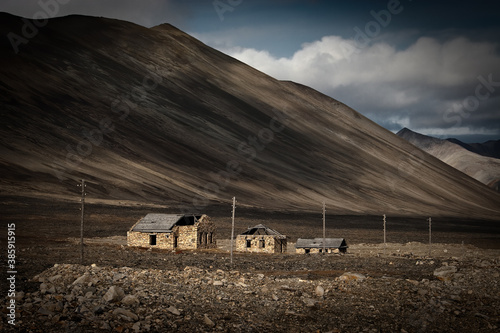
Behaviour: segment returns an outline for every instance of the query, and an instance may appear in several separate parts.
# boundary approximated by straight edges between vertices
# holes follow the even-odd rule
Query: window
[[[260,239],[259,241],[259,245],[261,248],[265,248],[265,239]]]
[[[152,246],[156,245],[156,235],[149,235],[149,245],[154,245]]]
[[[310,249],[305,249],[305,253],[307,254],[310,253]]]
[[[251,247],[251,239],[247,239],[246,242],[246,247],[249,248]]]

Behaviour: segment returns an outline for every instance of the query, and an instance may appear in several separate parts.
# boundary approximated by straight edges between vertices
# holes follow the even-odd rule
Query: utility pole
[[[84,215],[85,195],[86,195],[85,190],[86,184],[85,186],[85,181],[86,180],[82,179],[80,184],[77,185],[81,187],[81,209],[80,207],[81,212],[81,216],[80,235],[80,245],[81,243],[80,250],[80,257],[81,263],[83,266],[84,256],[84,242],[83,238],[84,228]]]
[[[386,216],[384,213],[383,218],[383,231],[384,247],[384,255],[386,255],[386,246],[387,248],[386,243]]]
[[[325,214],[326,212],[325,201],[323,201],[323,254],[327,253],[326,252],[326,232],[325,219],[326,221]]]
[[[432,231],[432,221],[431,217],[428,218],[429,228],[429,257],[431,257],[432,247],[432,237],[431,239]]]
[[[236,202],[236,198],[234,197],[233,196],[233,201],[232,218],[232,222],[231,237],[231,241],[230,256],[230,260],[231,266],[233,263],[233,248],[234,230],[234,226]]]

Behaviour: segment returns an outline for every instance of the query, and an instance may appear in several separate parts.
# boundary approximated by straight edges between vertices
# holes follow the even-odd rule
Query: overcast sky
[[[241,60],[278,79],[291,80],[310,86],[350,106],[381,125],[395,132],[404,127],[426,134],[443,138],[455,137],[468,142],[476,142],[500,138],[500,4],[496,1],[454,1],[392,0],[388,1],[284,0],[197,0],[190,1],[158,0],[0,0],[0,10],[29,18],[43,10],[54,16],[77,14],[111,17],[130,21],[149,27],[168,22],[189,33],[207,44]]]

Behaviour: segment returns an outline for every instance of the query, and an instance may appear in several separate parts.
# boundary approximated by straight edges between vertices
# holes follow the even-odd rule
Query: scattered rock
[[[125,295],[123,289],[122,289],[119,287],[115,286],[111,286],[108,290],[103,297],[103,299],[107,302],[117,302],[121,300],[124,296]]]
[[[45,307],[41,307],[38,309],[38,313],[45,316],[53,316],[55,313],[52,311],[51,311]]]
[[[178,316],[181,314],[179,310],[173,306],[171,306],[166,309],[166,310],[175,315]]]
[[[433,275],[438,279],[442,281],[451,281],[454,275],[457,271],[457,267],[455,266],[443,266],[434,270]]]
[[[204,314],[203,320],[204,324],[210,327],[214,327],[215,325],[215,323],[209,318],[207,314]]]
[[[121,308],[116,308],[118,309],[113,310],[113,315],[121,318],[128,321],[136,321],[138,320],[138,316],[136,314],[129,310]]]
[[[90,275],[87,273],[84,274],[76,279],[72,284],[72,285],[83,284],[90,282]]]
[[[323,297],[325,292],[323,287],[318,285],[315,290],[316,295],[319,297]]]
[[[141,332],[141,326],[140,322],[136,322],[132,327],[132,329],[136,332]]]
[[[339,280],[344,281],[358,280],[361,281],[367,278],[366,277],[366,276],[362,274],[358,273],[346,272],[339,277]]]
[[[25,297],[25,293],[22,291],[18,291],[20,292],[16,292],[15,295],[15,300],[19,302],[20,301]]]
[[[316,305],[317,301],[315,299],[309,298],[304,298],[303,301],[307,307],[314,307]]]
[[[387,257],[325,256],[308,256],[305,262],[301,256],[270,256],[263,260],[256,256],[242,256],[238,271],[233,271],[226,256],[214,260],[213,255],[199,254],[201,268],[193,266],[196,262],[190,254],[168,254],[156,252],[136,251],[157,261],[163,269],[101,266],[97,267],[63,264],[48,269],[32,280],[41,282],[39,289],[32,288],[21,297],[16,298],[16,308],[21,330],[30,331],[30,327],[40,327],[47,331],[71,331],[148,332],[171,331],[180,332],[219,331],[223,332],[242,331],[267,332],[279,327],[286,331],[376,332],[461,331],[497,331],[500,304],[498,276],[500,259],[490,257],[489,260],[471,258],[447,259],[446,266],[438,258],[432,266],[428,257],[390,257],[391,267]],[[350,267],[351,271],[334,280],[326,271],[347,271]],[[452,276],[452,283],[442,283],[436,278],[445,272]],[[370,278],[353,270],[370,271]],[[437,266],[435,279],[428,278]],[[332,313],[337,315],[335,323],[330,322]]]
[[[139,301],[137,297],[133,295],[127,295],[121,299],[121,303],[125,305],[131,306],[135,304],[139,304]]]

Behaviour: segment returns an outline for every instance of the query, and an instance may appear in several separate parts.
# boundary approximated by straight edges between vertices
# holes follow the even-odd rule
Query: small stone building
[[[174,250],[188,250],[197,249],[216,248],[215,227],[213,223],[207,215],[201,215],[163,214],[149,213],[135,224],[131,228],[127,233],[127,245],[135,247],[145,247]]]
[[[249,229],[236,237],[236,250],[242,252],[271,253],[286,253],[287,249],[287,236],[283,235],[276,231],[261,224],[248,228]]]
[[[323,238],[305,239],[299,238],[296,243],[296,253],[302,254],[315,253],[323,253]],[[325,253],[345,253],[348,247],[346,242],[344,238],[325,238]]]

